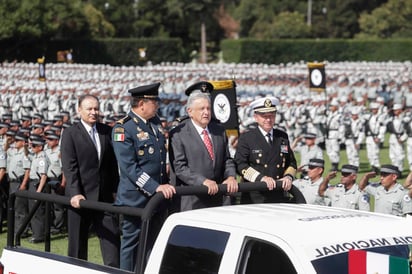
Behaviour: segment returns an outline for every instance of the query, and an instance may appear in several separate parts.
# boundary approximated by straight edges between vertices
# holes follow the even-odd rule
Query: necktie
[[[90,135],[93,142],[97,150],[98,150],[98,147],[95,135],[96,131],[96,130],[93,126],[92,129],[90,131]]]
[[[268,143],[271,144],[272,144],[272,140],[271,133],[267,133],[266,135]]]
[[[214,155],[212,143],[210,138],[209,137],[208,133],[206,129],[204,129],[202,133],[203,135],[203,140],[210,156],[213,161],[214,159]]]

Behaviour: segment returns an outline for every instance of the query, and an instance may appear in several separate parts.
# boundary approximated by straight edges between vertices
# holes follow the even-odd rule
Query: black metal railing
[[[8,225],[7,246],[12,247],[19,246],[21,236],[31,219],[37,209],[42,203],[46,203],[46,207],[45,222],[46,226],[45,237],[45,251],[50,253],[50,203],[57,203],[70,207],[70,198],[65,196],[53,195],[54,194],[23,191],[18,190],[10,195],[8,205]],[[141,218],[142,224],[137,255],[137,264],[136,273],[143,273],[146,262],[146,254],[148,247],[147,237],[149,232],[149,224],[151,219],[162,202],[165,201],[164,197],[161,193],[157,193],[150,198],[145,208],[138,208],[122,206],[116,206],[106,203],[88,200],[81,200],[80,203],[81,208],[99,211],[104,211],[131,216],[135,216]],[[28,216],[23,221],[22,225],[14,235],[14,226],[15,210],[14,206],[16,197],[20,197],[37,200]],[[181,186],[176,188],[176,196],[193,195],[207,195],[207,187],[203,186]],[[240,183],[238,192],[263,191],[268,191],[267,187],[265,183]],[[293,185],[289,192],[293,197],[295,203],[306,203],[305,199],[300,191]],[[222,184],[218,186],[220,194],[227,194],[226,190],[227,186]],[[278,181],[274,191],[281,191],[281,182]]]

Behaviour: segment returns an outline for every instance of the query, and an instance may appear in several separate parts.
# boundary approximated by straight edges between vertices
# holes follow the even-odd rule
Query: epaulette
[[[123,124],[130,120],[132,118],[130,116],[126,116],[122,118],[115,123],[119,124]]]

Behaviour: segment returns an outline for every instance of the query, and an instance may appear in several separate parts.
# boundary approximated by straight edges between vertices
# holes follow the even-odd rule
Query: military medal
[[[154,152],[154,148],[152,147],[151,146],[148,150],[149,154],[153,154]]]
[[[144,154],[144,150],[139,150],[138,153],[139,156],[143,156]]]
[[[140,131],[142,132],[140,132],[137,134],[136,134],[139,141],[144,141],[149,139],[149,134],[146,132]]]

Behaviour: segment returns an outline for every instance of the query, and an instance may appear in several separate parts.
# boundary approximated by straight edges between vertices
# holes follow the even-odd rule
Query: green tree
[[[373,37],[384,38],[412,37],[412,1],[408,0],[390,0],[389,2],[374,10],[370,13],[363,13],[359,19],[359,23],[361,31],[356,37],[361,38],[369,38]]]
[[[110,35],[113,31],[113,27],[102,17],[101,13],[93,8],[90,4],[85,4],[80,0],[74,0],[70,1],[62,0],[3,0],[0,4],[0,38],[5,39],[9,38],[24,39],[76,38],[103,37]]]
[[[282,12],[274,18],[271,29],[271,33],[270,38],[303,38],[308,37],[310,31],[310,27],[306,24],[304,15],[297,12]]]

